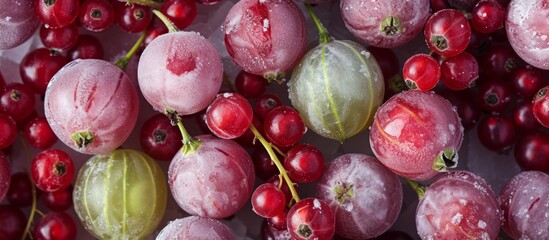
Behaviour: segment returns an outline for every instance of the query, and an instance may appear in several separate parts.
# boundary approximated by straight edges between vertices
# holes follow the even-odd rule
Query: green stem
[[[426,188],[418,183],[414,181],[407,179],[406,178],[407,183],[412,187],[417,194],[419,198],[422,198],[424,196]]]
[[[306,9],[316,26],[319,32],[319,40],[321,44],[325,44],[332,40],[327,30],[320,21],[317,17],[315,13],[314,13],[310,4],[305,4]]]
[[[281,162],[279,161],[277,156],[273,149],[272,145],[267,141],[255,127],[253,124],[250,124],[249,129],[253,132],[255,136],[262,144],[268,153],[271,159],[278,169],[280,173],[280,174],[285,181],[289,188],[293,198],[295,202],[299,202],[300,200],[299,196],[295,188],[293,183],[289,177]]]
[[[178,122],[177,120],[177,125],[181,133],[183,139],[182,141],[183,143],[182,152],[184,156],[187,156],[194,153],[199,148],[202,143],[202,141],[198,139],[192,137],[186,130],[180,118]]]
[[[37,203],[36,198],[37,192],[36,194],[36,189],[33,185],[32,190],[32,205],[31,210],[29,216],[29,220],[28,218],[27,224],[25,228],[23,236],[22,235],[21,240],[25,240],[28,233],[30,236],[30,229],[32,221],[36,212],[36,207]],[[30,179],[30,176],[29,177]]]
[[[145,31],[139,38],[129,51],[126,54],[126,55],[118,59],[115,63],[115,65],[116,65],[123,70],[125,69],[129,61],[137,51],[145,39],[146,33]]]
[[[177,32],[179,31],[175,26],[164,14],[157,10],[153,9],[153,13],[163,22],[168,29],[170,33]]]
[[[152,0],[126,0],[126,3],[129,4],[138,4],[143,6],[147,6],[156,9],[160,9],[162,5],[162,3],[161,2],[157,2]]]
[[[32,195],[32,205],[28,220],[25,228],[23,236],[22,235],[21,240],[25,240],[27,235],[31,236],[30,232],[30,228],[33,220],[34,219],[34,215],[37,210],[36,205],[37,205],[36,201],[37,202],[36,198],[37,198],[36,188],[33,184],[31,191]],[[28,145],[22,137],[20,137],[21,142],[23,146],[24,151],[29,159],[32,159]],[[33,181],[30,175],[27,177],[29,177],[31,182]]]

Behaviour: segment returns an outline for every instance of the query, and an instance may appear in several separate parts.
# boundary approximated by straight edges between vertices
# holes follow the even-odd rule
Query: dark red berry
[[[25,214],[21,211],[18,207],[9,205],[0,205],[0,239],[7,239],[5,240],[14,239],[21,239],[26,227],[27,221]]]
[[[30,88],[25,85],[18,83],[12,83],[6,87],[6,89],[3,94],[0,95],[0,112],[3,112],[11,116],[15,121],[19,121],[23,120],[32,114],[34,110],[35,106],[35,97],[33,93]]]
[[[103,57],[104,51],[100,41],[95,37],[91,35],[83,34],[85,35],[80,35],[77,43],[75,47],[68,52],[68,56],[73,60],[78,59],[102,59]]]
[[[277,146],[283,147],[287,147],[291,146],[295,144],[302,138],[305,133],[307,129],[305,125],[298,112],[294,109],[290,107],[286,106],[279,106],[270,111],[265,117],[264,124],[264,132],[267,139]]]
[[[38,48],[28,53],[21,62],[20,67],[20,72],[23,82],[32,89],[34,93],[42,95],[44,94],[47,86],[52,77],[68,62],[68,59],[64,56],[55,51],[44,48]]]
[[[71,24],[75,21],[78,16],[79,5],[80,1],[78,0],[34,0],[35,4],[35,10],[37,14],[38,19],[48,28],[62,28],[67,26]]]
[[[263,120],[268,113],[274,108],[282,105],[282,101],[281,100],[278,96],[271,93],[265,93],[261,95],[256,99],[254,107],[254,111],[256,112],[258,117]]]
[[[160,11],[169,18],[176,27],[180,30],[182,30],[189,26],[193,22],[196,17],[197,13],[196,4],[194,0],[165,0],[162,4]]]
[[[24,136],[28,143],[33,147],[43,149],[49,148],[55,144],[57,140],[57,137],[51,128],[47,121],[45,117],[36,117],[31,120],[24,125],[23,132]]]
[[[116,16],[116,21],[119,27],[125,31],[131,33],[139,33],[145,31],[151,22],[153,15],[149,7],[144,6],[137,4],[126,4],[123,2],[115,2]]]
[[[68,187],[62,190],[57,191],[53,192],[47,192],[43,193],[42,198],[44,205],[48,208],[53,211],[64,211],[68,209],[70,209],[73,204],[73,200],[72,196],[73,192],[73,187],[74,186],[70,185]]]
[[[110,2],[106,0],[85,0],[80,7],[79,18],[80,23],[83,28],[90,31],[97,32],[103,31],[109,28],[114,23],[115,17],[115,12],[114,8]]]
[[[288,173],[289,176],[293,181],[301,183],[313,182],[320,178],[324,172],[325,166],[325,161],[323,156],[319,149],[312,145],[306,144],[300,144],[295,146],[289,150],[286,157],[284,161],[284,167]]]
[[[549,137],[546,133],[536,132],[527,135],[518,140],[514,148],[514,153],[515,159],[521,168],[525,171],[538,171],[545,172],[549,171]]]
[[[15,140],[17,136],[17,126],[15,121],[9,116],[5,114],[0,113],[0,149],[4,149],[12,145]]]
[[[182,146],[182,137],[179,129],[175,126],[171,125],[169,118],[162,114],[156,114],[146,121],[141,129],[140,136],[140,141],[143,151],[155,159],[165,161],[171,160]]]
[[[72,48],[77,44],[79,35],[78,24],[74,23],[65,27],[57,29],[47,28],[43,24],[39,31],[40,38],[45,47],[52,50],[60,51],[64,51],[68,50]]]
[[[34,227],[33,235],[34,239],[41,240],[71,240],[76,239],[77,233],[77,228],[76,224],[71,216],[66,213],[62,212],[50,212],[44,216],[38,221]]]
[[[478,125],[477,131],[480,142],[488,149],[493,151],[500,152],[505,150],[511,147],[516,140],[516,128],[514,124],[513,120],[501,115],[490,115],[481,120]]]
[[[31,205],[33,200],[32,192],[32,188],[34,187],[28,174],[23,172],[19,172],[13,174],[11,178],[10,186],[6,197],[11,204],[17,207],[27,207]]]
[[[286,200],[283,192],[275,185],[271,183],[264,183],[257,187],[253,193],[251,199],[252,206],[254,212],[261,216],[265,218],[269,218],[274,217],[282,213],[285,207]]]
[[[466,49],[469,43],[471,34],[471,29],[468,21],[464,14],[454,9],[444,9],[435,13],[427,20],[424,31],[425,39],[429,48],[438,54],[446,57],[450,57],[458,55]]]
[[[535,117],[541,125],[545,126],[545,127],[549,128],[549,95],[548,97],[549,86],[545,86],[539,90],[534,98],[533,105],[533,112]]]
[[[495,31],[498,29],[503,27],[503,23],[505,18],[505,9],[496,1],[480,1],[473,9],[471,13],[471,24],[473,28],[477,31],[484,33],[490,33]]]
[[[268,84],[267,80],[261,76],[248,73],[242,70],[237,74],[235,81],[235,86],[237,91],[243,96],[247,98],[255,98],[259,96],[265,92],[266,87]]]

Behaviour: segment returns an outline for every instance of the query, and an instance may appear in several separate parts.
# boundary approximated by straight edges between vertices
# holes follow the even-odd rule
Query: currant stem
[[[250,124],[249,128],[254,134],[256,138],[257,139],[261,142],[265,149],[268,153],[271,159],[279,170],[280,174],[285,181],[289,188],[292,195],[292,198],[296,201],[294,202],[299,202],[300,200],[299,196],[295,188],[293,183],[289,177],[286,171],[276,155],[271,144],[267,141],[255,127],[253,124]]]
[[[162,5],[162,3],[151,0],[126,0],[125,2],[128,4],[136,4],[144,6],[147,6],[156,9],[160,9]]]
[[[153,9],[153,13],[163,22],[168,29],[169,33],[177,32],[179,31],[175,26],[164,14],[157,10]]]
[[[37,202],[36,198],[37,198],[36,188],[33,184],[31,191],[32,195],[32,205],[28,220],[24,232],[23,237],[22,235],[21,240],[25,240],[27,235],[31,236],[30,232],[30,228],[33,220],[34,219],[34,215],[37,210],[36,205],[37,207]],[[29,148],[27,144],[23,138],[20,138],[22,144],[25,152],[28,158],[32,160],[32,159]],[[27,176],[29,177],[31,182],[33,182],[33,181],[30,175]]]
[[[406,178],[407,183],[412,187],[417,194],[420,199],[424,196],[426,188],[420,184],[414,181],[407,179]]]
[[[332,40],[327,30],[320,21],[317,17],[315,13],[314,13],[310,4],[305,4],[306,9],[316,26],[319,32],[319,40],[321,44],[325,44]]]
[[[37,210],[36,207],[37,203],[36,198],[37,193],[36,192],[36,187],[34,186],[32,186],[32,205],[31,210],[29,215],[29,219],[25,228],[23,236],[22,235],[21,240],[25,240],[28,233],[29,237],[30,235],[30,229],[32,221]],[[30,176],[29,177],[30,179]]]
[[[146,32],[144,32],[135,43],[132,47],[126,54],[126,55],[118,59],[114,64],[123,70],[124,70],[129,62],[129,61],[137,51],[143,42],[145,38],[146,34]]]

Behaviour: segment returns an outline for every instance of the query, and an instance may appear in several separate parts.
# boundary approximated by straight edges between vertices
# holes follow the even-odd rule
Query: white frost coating
[[[233,93],[229,92],[225,92],[225,94],[224,92],[222,96],[225,98],[228,98],[233,96]]]
[[[463,199],[459,199],[459,203],[464,206],[467,204],[467,200]]]
[[[267,32],[269,27],[269,20],[267,19],[263,19],[263,32]]]
[[[482,229],[485,229],[487,225],[486,222],[485,222],[481,220],[479,220],[477,226]]]
[[[452,134],[454,134],[456,129],[454,124],[449,124],[449,126],[448,126],[450,131],[451,131]]]
[[[400,136],[401,132],[404,127],[405,124],[403,120],[398,119],[398,120],[393,121],[388,124],[387,125],[384,129],[385,132],[390,135],[397,138]]]
[[[367,58],[369,58],[371,55],[371,53],[367,51],[364,51],[364,50],[359,53]]]
[[[313,202],[313,209],[316,209],[321,210],[321,204],[319,200],[318,199],[314,199]]]
[[[463,219],[463,215],[462,214],[458,212],[459,213],[457,213],[452,217],[451,222],[452,224],[456,225],[460,224],[461,220]]]

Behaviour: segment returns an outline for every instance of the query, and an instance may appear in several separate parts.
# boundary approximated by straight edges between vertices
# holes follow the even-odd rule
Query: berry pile
[[[313,239],[549,239],[549,77],[549,22],[549,3],[533,0],[395,0],[380,1],[344,0],[45,0],[0,0],[0,239]],[[505,166],[495,183],[482,167],[485,155],[494,155]]]

